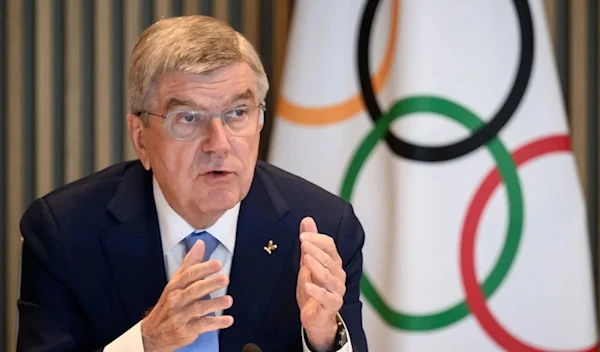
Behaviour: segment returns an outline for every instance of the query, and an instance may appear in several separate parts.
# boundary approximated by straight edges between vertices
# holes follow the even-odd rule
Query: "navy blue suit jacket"
[[[22,218],[21,229],[24,238],[19,316],[18,351],[89,351],[100,350],[142,319],[157,301],[167,283],[157,216],[152,189],[152,174],[144,169],[139,161],[118,164],[59,189],[33,202]],[[335,241],[347,275],[347,289],[341,314],[348,328],[353,344],[358,351],[368,351],[362,324],[359,284],[362,271],[362,249],[365,233],[348,203],[301,179],[259,160],[249,194],[242,202],[228,290],[235,304],[224,313],[234,316],[233,326],[220,332],[221,351],[241,351],[245,343],[255,343],[265,351],[302,351],[300,317],[295,292],[300,259],[299,224],[304,216],[313,216],[321,233],[329,234]],[[271,238],[278,246],[271,256],[262,249]]]

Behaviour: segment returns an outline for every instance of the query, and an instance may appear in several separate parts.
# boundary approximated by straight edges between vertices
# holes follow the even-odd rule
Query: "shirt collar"
[[[193,232],[207,231],[223,245],[225,246],[230,253],[234,253],[235,240],[240,204],[239,202],[232,208],[226,211],[217,221],[214,225],[206,229],[195,229],[176,212],[167,202],[161,190],[155,177],[153,177],[153,183],[154,199],[157,212],[162,243],[163,253],[167,253],[187,236]]]

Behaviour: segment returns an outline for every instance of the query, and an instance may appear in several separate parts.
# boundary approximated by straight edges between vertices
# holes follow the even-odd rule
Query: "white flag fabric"
[[[590,251],[588,243],[585,206],[573,154],[542,1],[422,0],[300,0],[296,3],[268,161],[319,185],[351,202],[365,230],[364,275],[361,284],[364,323],[370,351],[597,351],[597,341]]]

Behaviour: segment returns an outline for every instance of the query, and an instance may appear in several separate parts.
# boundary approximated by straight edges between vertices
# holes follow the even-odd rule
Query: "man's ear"
[[[146,170],[150,170],[151,167],[146,146],[146,142],[144,138],[144,130],[147,126],[144,126],[144,122],[140,116],[131,114],[127,114],[127,122],[130,138],[137,155],[137,156],[143,165]]]

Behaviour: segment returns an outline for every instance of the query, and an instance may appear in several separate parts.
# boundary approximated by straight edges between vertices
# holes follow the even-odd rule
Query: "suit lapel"
[[[100,239],[110,267],[121,299],[131,325],[137,323],[148,309],[155,305],[167,282],[166,278],[158,220],[153,201],[151,173],[144,170],[139,163],[131,167],[125,174],[118,189],[107,207],[110,212],[119,220],[120,224],[100,234]]]
[[[276,289],[286,261],[290,260],[290,252],[298,243],[298,234],[285,229],[279,222],[290,209],[263,170],[257,167],[251,189],[241,205],[228,292],[234,298],[234,306],[223,313],[234,316],[235,322],[231,328],[221,331],[220,336],[222,350],[240,349],[245,342],[249,342],[259,326]],[[107,208],[121,223],[100,234],[100,240],[130,324],[136,324],[151,307],[155,305],[167,282],[158,220],[153,198],[151,173],[144,170],[138,162],[128,170]],[[278,246],[270,255],[262,248],[271,240]]]
[[[289,210],[282,197],[262,170],[258,166],[254,179],[253,184],[248,195],[241,204],[237,230],[236,241],[228,290],[228,294],[232,296],[234,302],[233,307],[223,313],[234,316],[234,325],[228,329],[221,331],[220,340],[224,350],[240,350],[245,342],[252,342],[251,338],[259,327],[263,316],[274,293],[285,264],[290,258],[289,254],[294,245],[298,245],[298,240],[296,235],[284,229],[277,223]],[[268,254],[263,248],[270,240],[277,245],[277,249]]]

